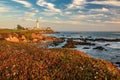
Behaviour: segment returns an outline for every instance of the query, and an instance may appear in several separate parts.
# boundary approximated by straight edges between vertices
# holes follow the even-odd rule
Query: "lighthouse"
[[[36,22],[35,27],[37,29],[41,28],[39,26],[39,20],[37,18]]]

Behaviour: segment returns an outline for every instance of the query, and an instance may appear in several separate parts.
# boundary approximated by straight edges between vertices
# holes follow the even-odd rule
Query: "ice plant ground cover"
[[[84,53],[78,51],[65,48],[63,49],[47,49],[37,48],[30,45],[26,43],[14,43],[3,41],[1,41],[0,44],[0,79],[3,80],[23,80],[21,79],[28,80],[39,80],[37,79],[46,80],[87,80],[119,80],[120,78],[120,72],[114,65],[107,61],[93,58],[90,57]]]

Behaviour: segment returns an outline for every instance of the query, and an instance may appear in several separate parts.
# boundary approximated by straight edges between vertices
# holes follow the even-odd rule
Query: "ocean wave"
[[[112,42],[110,46],[109,47],[117,49],[120,49],[120,42]]]

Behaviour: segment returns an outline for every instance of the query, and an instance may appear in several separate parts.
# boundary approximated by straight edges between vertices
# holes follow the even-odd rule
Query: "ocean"
[[[113,63],[120,63],[120,32],[61,32],[57,34],[46,34],[49,36],[54,36],[60,38],[65,38],[65,41],[64,42],[59,44],[58,46],[54,46],[54,47],[49,46],[49,48],[60,48],[66,44],[66,40],[70,38],[71,38],[75,41],[79,41],[77,42],[82,41],[79,39],[83,38],[81,39],[86,39],[87,42],[90,42],[95,44],[95,46],[85,45],[74,45],[77,47],[72,49],[75,49],[81,51],[91,56],[91,57],[98,58],[102,59],[107,60]],[[101,50],[95,49],[93,49],[97,47],[100,46],[104,48],[106,50]],[[97,40],[93,41],[88,39],[105,39],[105,42],[104,40],[100,41],[102,40]],[[120,64],[116,64],[116,65],[120,67]],[[108,41],[112,39],[113,39],[113,41]]]

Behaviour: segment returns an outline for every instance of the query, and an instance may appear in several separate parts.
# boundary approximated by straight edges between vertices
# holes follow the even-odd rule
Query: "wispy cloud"
[[[107,26],[109,27],[105,30],[110,29],[114,26],[117,26],[114,24],[117,24],[118,28],[116,28],[116,30],[120,30],[119,26],[120,24],[120,0],[0,0],[0,18],[5,18],[4,19],[5,25],[7,24],[6,20],[10,19],[11,23],[15,24],[19,22],[20,21],[21,21],[21,25],[23,23],[27,25],[26,21],[27,22],[29,22],[31,26],[32,24],[34,27],[34,20],[36,20],[36,18],[39,18],[41,22],[41,26],[42,24],[43,26],[47,24],[48,25],[55,26],[57,30],[58,25],[61,29],[61,26],[68,26],[68,30],[70,26],[73,27],[73,25],[76,26],[81,29],[80,25],[84,27],[87,26],[91,27],[93,26],[104,26],[103,28],[103,30],[105,26]],[[17,20],[14,19],[18,19],[18,21],[18,22],[16,22]],[[0,24],[1,26],[2,22],[0,22]],[[98,29],[100,28],[96,27],[96,29]],[[88,27],[85,28],[88,29]],[[0,20],[3,21],[2,19]],[[8,26],[9,28],[9,25]]]
[[[106,8],[102,7],[104,8],[98,9],[92,9],[89,11],[94,12],[109,12],[110,10]]]
[[[34,19],[30,18],[18,18],[19,20],[26,21],[36,21]]]
[[[48,9],[50,10],[48,11],[54,12],[61,13],[61,10],[56,8],[55,9],[55,5],[44,0],[38,0],[37,3],[37,5],[42,6]]]
[[[90,14],[88,15],[75,15],[71,16],[71,19],[76,20],[80,20],[93,19],[97,19],[101,18],[105,16],[104,14]]]
[[[26,7],[33,7],[31,6],[33,5],[28,2],[24,0],[12,0],[12,1],[22,4]]]
[[[68,11],[64,13],[68,15],[71,14],[73,13]]]
[[[103,23],[107,23],[116,24],[120,24],[120,21],[106,21]]]
[[[106,5],[115,6],[119,6],[120,8],[120,1],[116,0],[111,0],[101,1],[97,0],[99,1],[95,1],[89,2],[87,3],[94,4]]]
[[[83,7],[86,2],[86,0],[73,0],[72,4],[70,4],[66,7],[68,7],[68,9],[72,9],[79,8],[77,9],[82,8],[83,8]]]
[[[4,7],[0,7],[0,12],[7,12],[11,10],[9,9]]]
[[[25,12],[25,15],[29,17],[34,17],[36,14],[33,12]]]
[[[59,20],[50,20],[52,21],[48,20],[41,20],[41,22],[47,23],[60,24],[67,24],[78,25],[82,23],[83,22],[78,21],[68,20],[65,21],[61,20],[57,19]]]

